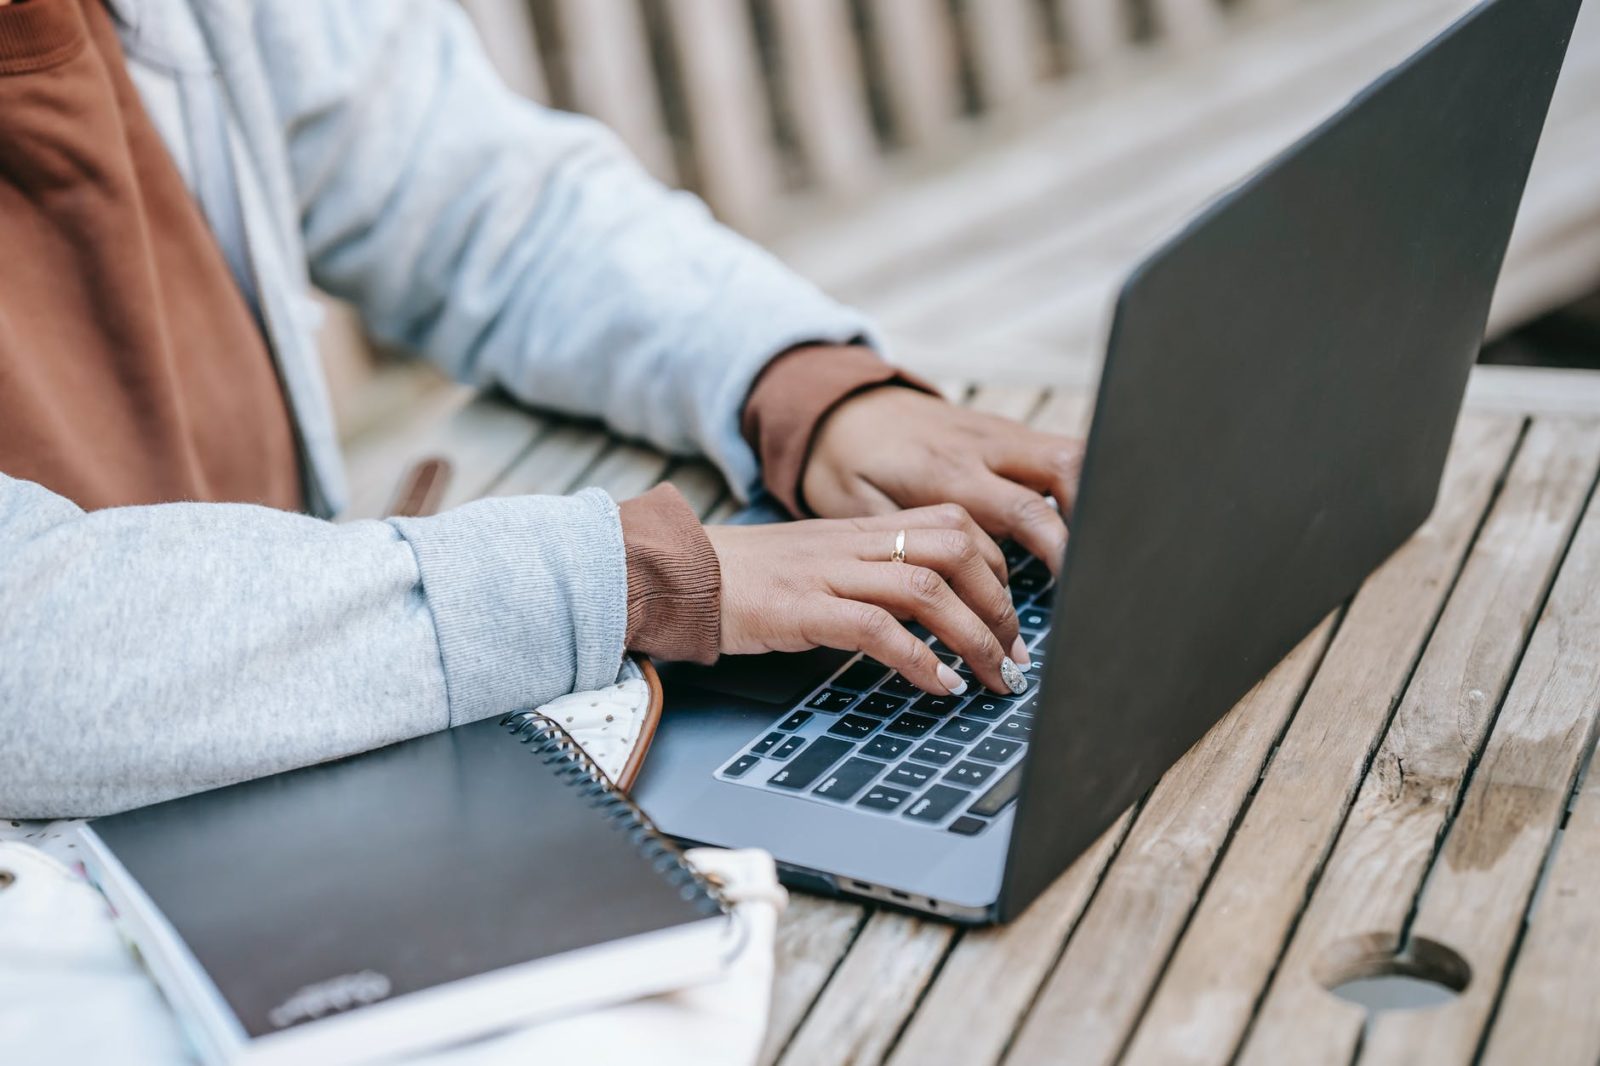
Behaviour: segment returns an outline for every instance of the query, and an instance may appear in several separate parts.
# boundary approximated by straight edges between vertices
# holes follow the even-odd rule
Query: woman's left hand
[[[942,503],[960,503],[990,536],[1014,539],[1055,571],[1062,560],[1068,533],[1065,517],[1070,517],[1083,460],[1082,440],[1035,431],[1017,422],[960,407],[914,389],[888,385],[848,399],[828,415],[817,432],[801,483],[805,503],[820,517],[846,517],[873,515]],[[1046,494],[1058,501],[1059,511],[1046,500]]]

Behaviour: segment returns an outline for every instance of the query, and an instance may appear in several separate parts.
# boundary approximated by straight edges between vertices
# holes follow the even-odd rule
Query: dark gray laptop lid
[[[1580,0],[1489,0],[1357,97],[1347,108],[1206,212],[1134,272],[1118,301],[1047,660],[1049,671],[1008,858],[1000,917],[1008,920],[1043,889],[1423,521],[1432,506],[1469,372],[1482,337],[1492,293]]]

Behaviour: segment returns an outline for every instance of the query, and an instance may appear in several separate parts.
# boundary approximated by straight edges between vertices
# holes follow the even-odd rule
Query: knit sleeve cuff
[[[743,409],[741,432],[761,462],[763,483],[793,516],[810,515],[803,497],[802,486],[805,469],[822,422],[843,402],[863,392],[885,385],[899,385],[938,395],[937,390],[924,381],[885,362],[872,349],[861,345],[795,347],[773,359],[756,380]]]
[[[593,488],[569,497],[527,496],[482,499],[428,518],[389,518],[413,550],[420,569],[422,606],[431,613],[439,644],[452,726],[540,704],[570,691],[600,688],[614,681],[622,659],[626,616],[627,578],[617,506],[605,492]]]
[[[88,31],[80,4],[75,2],[27,2],[0,6],[0,76],[31,73],[48,69],[65,62],[78,54],[88,42]]]
[[[711,663],[720,651],[721,583],[719,559],[695,512],[673,486],[663,483],[641,496],[621,503],[619,510],[626,555],[628,591],[626,645],[630,650],[662,659]]]

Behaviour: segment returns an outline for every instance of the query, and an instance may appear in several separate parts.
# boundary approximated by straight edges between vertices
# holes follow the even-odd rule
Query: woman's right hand
[[[1007,657],[1025,669],[1029,663],[1009,591],[1004,559],[996,543],[958,505],[941,505],[858,519],[826,519],[764,525],[706,527],[720,561],[722,585],[721,652],[728,654],[801,651],[820,646],[863,651],[930,693],[960,693],[966,687],[959,677],[901,623],[914,619],[940,638],[985,685],[998,692],[1011,692],[1001,670]],[[905,529],[904,562],[892,561],[897,531]]]

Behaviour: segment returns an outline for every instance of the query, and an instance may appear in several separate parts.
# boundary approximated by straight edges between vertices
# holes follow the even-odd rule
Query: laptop
[[[1344,109],[1199,215],[1135,269],[1119,292],[1061,578],[1008,544],[1012,592],[1034,661],[1033,684],[1020,698],[970,687],[965,698],[929,697],[874,661],[832,651],[726,659],[713,668],[675,667],[664,672],[668,706],[634,796],[666,833],[693,842],[769,849],[790,885],[973,923],[1011,920],[1417,528],[1431,510],[1512,227],[1580,0],[1487,0],[1356,97]]]

